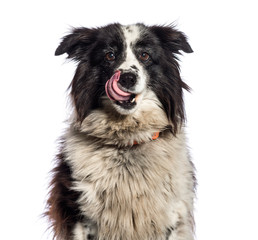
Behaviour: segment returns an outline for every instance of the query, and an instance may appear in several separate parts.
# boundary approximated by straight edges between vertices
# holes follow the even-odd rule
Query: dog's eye
[[[139,55],[139,59],[142,61],[145,61],[149,60],[150,57],[148,53],[144,52]]]
[[[105,55],[107,56],[105,56],[108,61],[114,61],[115,59],[115,54],[112,52],[110,52]]]

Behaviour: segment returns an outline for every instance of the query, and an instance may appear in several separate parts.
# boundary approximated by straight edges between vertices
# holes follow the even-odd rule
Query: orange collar
[[[155,132],[152,136],[152,140],[156,140],[159,136],[160,132]],[[135,140],[133,145],[137,145],[141,143],[143,142],[140,142],[140,143],[136,141]]]

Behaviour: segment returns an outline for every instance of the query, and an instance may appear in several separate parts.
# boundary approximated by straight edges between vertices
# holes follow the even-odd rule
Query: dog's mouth
[[[106,93],[110,100],[114,102],[116,104],[124,108],[125,109],[132,109],[136,104],[137,95],[133,93],[127,92],[123,90],[119,87],[118,83],[120,76],[120,71],[116,71],[114,75],[106,82],[105,87]]]

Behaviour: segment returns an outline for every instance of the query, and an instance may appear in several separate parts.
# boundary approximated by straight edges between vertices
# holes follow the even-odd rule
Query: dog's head
[[[174,133],[176,132],[178,124],[184,120],[184,109],[182,89],[189,89],[187,85],[180,79],[179,68],[176,55],[183,51],[189,53],[193,52],[184,34],[178,31],[174,27],[168,26],[147,26],[140,24],[125,26],[118,24],[112,24],[104,27],[91,29],[87,28],[75,28],[70,35],[65,36],[56,51],[54,55],[60,55],[67,52],[68,57],[78,62],[78,66],[73,80],[71,84],[71,94],[76,109],[78,121],[83,121],[88,114],[94,109],[103,107],[107,101],[115,109],[113,110],[122,115],[132,114],[139,109],[144,98],[148,97],[148,93],[154,93],[172,124]]]

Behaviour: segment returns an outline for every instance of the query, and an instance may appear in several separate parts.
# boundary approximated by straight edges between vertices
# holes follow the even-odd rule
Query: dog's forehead
[[[126,26],[122,26],[122,29],[124,37],[124,60],[120,66],[119,65],[119,69],[127,70],[131,69],[131,66],[137,66],[138,70],[140,68],[139,63],[135,55],[134,50],[133,50],[135,45],[139,39],[140,37],[140,30],[138,25],[128,25]]]
[[[140,29],[138,25],[126,25],[128,26],[123,26],[123,28],[122,28],[126,42],[128,46],[131,46],[139,39],[140,35]]]

